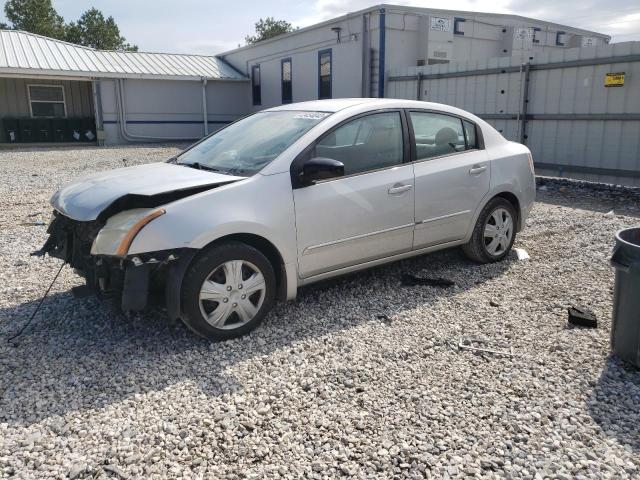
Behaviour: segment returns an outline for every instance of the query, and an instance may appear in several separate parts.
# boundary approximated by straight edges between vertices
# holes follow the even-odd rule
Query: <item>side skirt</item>
[[[411,251],[359,264],[308,277],[298,279],[298,287],[308,285],[319,281],[362,270],[393,262],[448,248],[464,244],[465,240],[457,240]]]

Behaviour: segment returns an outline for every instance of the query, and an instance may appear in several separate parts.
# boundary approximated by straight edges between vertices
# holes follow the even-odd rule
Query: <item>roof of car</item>
[[[266,111],[317,111],[334,113],[354,106],[365,107],[370,107],[371,109],[388,108],[399,108],[434,109],[452,113],[460,113],[463,111],[458,108],[443,104],[413,100],[385,98],[381,99],[377,98],[344,98],[340,99],[317,100],[302,102],[283,105],[267,109]],[[463,113],[469,114],[468,111]]]

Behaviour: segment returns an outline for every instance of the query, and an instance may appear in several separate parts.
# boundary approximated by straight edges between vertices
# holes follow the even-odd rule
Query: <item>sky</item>
[[[303,27],[384,2],[367,0],[315,0],[304,2],[297,2],[290,0],[225,0],[53,0],[54,6],[67,22],[77,20],[83,12],[92,7],[100,9],[105,15],[114,17],[127,41],[138,45],[141,51],[186,53],[215,54],[234,48],[244,43],[244,36],[253,33],[253,25],[258,19],[270,16],[288,21],[296,27]],[[510,13],[568,25],[611,35],[613,42],[640,40],[640,0],[595,1],[591,0],[453,0],[446,1],[390,0],[386,3],[401,5],[450,9],[499,13]],[[2,11],[0,21],[6,21]],[[0,0],[3,7],[5,2]]]

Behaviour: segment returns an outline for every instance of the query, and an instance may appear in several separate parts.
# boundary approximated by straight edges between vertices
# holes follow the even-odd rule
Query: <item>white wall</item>
[[[204,135],[204,126],[202,96],[202,86],[200,82],[192,81],[146,80],[125,80],[125,107],[127,118],[127,130],[134,135],[166,137],[199,138]],[[207,86],[207,109],[210,132],[244,115],[249,111],[250,91],[248,82],[228,81],[208,81]],[[115,80],[102,80],[100,84],[106,144],[124,143],[120,135],[117,120]]]

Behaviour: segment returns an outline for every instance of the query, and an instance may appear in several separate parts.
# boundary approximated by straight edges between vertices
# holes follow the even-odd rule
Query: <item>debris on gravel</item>
[[[640,372],[609,356],[613,271],[608,262],[616,230],[640,223],[640,198],[633,191],[542,179],[538,201],[515,245],[529,252],[529,261],[518,261],[514,252],[502,263],[476,266],[455,249],[411,259],[301,289],[297,301],[278,305],[257,330],[242,338],[216,343],[205,342],[180,325],[170,325],[161,311],[118,317],[93,297],[75,298],[70,290],[82,281],[66,266],[38,315],[14,348],[5,342],[27,319],[59,267],[59,260],[28,256],[45,242],[45,228],[22,224],[49,220],[49,196],[62,184],[84,173],[170,158],[183,147],[172,145],[118,147],[0,151],[0,476],[30,479],[57,478],[393,478],[638,478],[640,474]],[[566,317],[570,305],[582,305],[598,315],[599,329],[568,328]],[[484,339],[491,346],[508,346],[517,356],[494,355],[457,349],[460,338]],[[454,281],[452,288],[401,287],[402,274]]]

